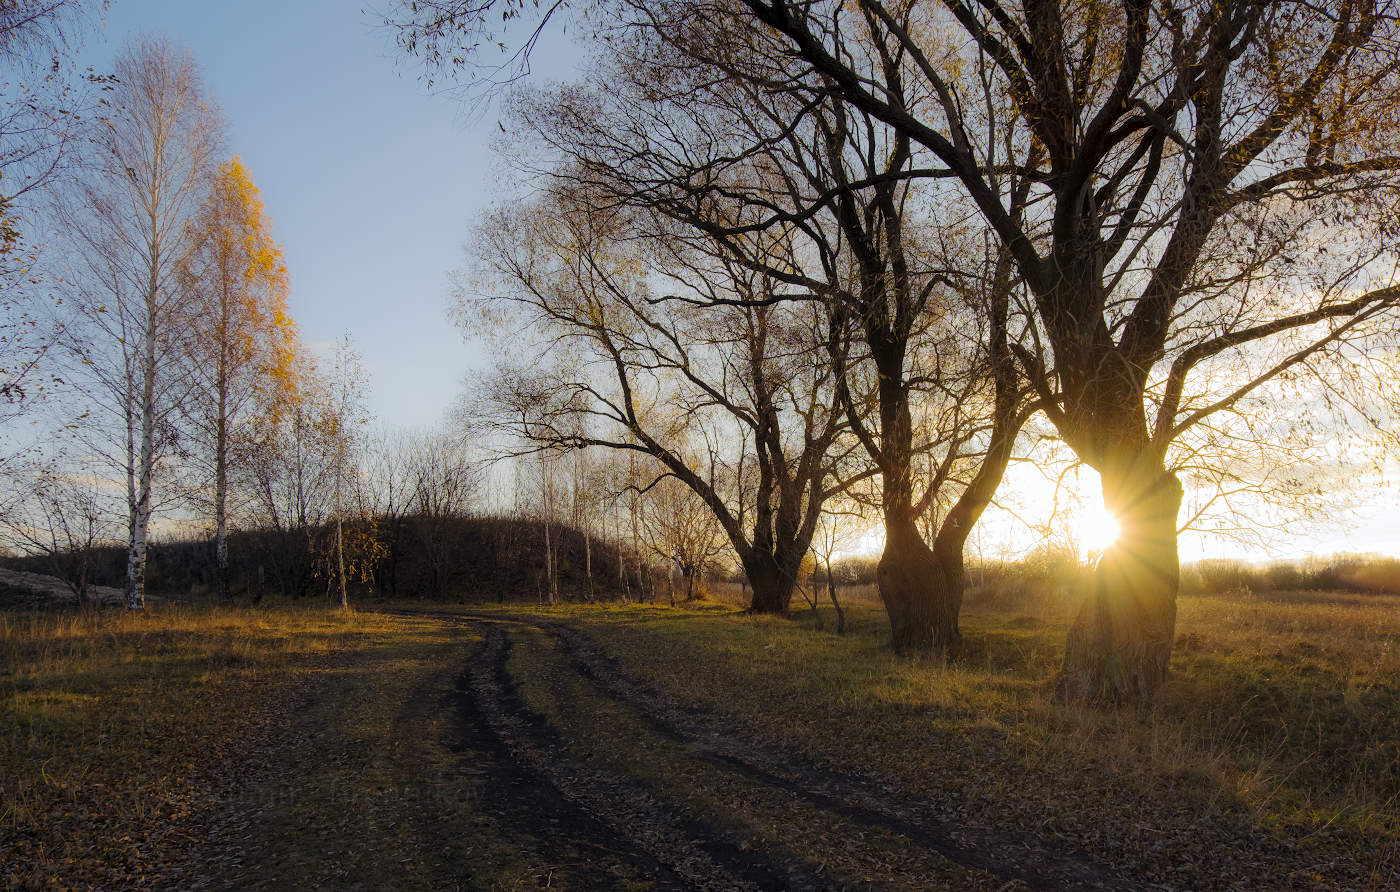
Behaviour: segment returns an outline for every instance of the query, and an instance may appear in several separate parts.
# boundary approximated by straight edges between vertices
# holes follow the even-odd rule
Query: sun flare
[[[1089,506],[1081,513],[1079,532],[1080,545],[1087,553],[1100,553],[1113,544],[1119,536],[1120,528],[1117,519],[1103,507]]]

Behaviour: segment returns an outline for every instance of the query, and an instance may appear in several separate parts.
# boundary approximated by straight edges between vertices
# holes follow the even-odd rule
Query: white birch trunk
[[[151,212],[152,256],[146,301],[145,329],[140,357],[141,381],[137,410],[140,426],[134,497],[131,501],[129,544],[126,585],[126,607],[133,610],[144,608],[147,548],[153,498],[152,489],[155,454],[155,398],[157,315],[159,292],[158,268],[160,247],[156,219],[157,207],[153,202]]]

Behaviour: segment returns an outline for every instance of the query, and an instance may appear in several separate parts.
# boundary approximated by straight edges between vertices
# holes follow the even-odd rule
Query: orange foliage
[[[220,166],[199,219],[199,240],[188,282],[200,297],[198,350],[209,352],[206,365],[224,383],[214,382],[216,387],[230,387],[228,378],[241,378],[243,387],[233,387],[240,397],[255,399],[261,411],[277,414],[297,395],[297,329],[288,311],[289,278],[281,246],[271,236],[271,224],[258,189],[238,156]]]

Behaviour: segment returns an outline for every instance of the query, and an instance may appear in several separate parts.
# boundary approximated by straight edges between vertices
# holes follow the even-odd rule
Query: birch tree
[[[126,606],[134,610],[144,606],[146,553],[161,462],[175,445],[174,412],[190,386],[184,355],[188,348],[190,296],[180,276],[194,249],[192,221],[204,197],[222,136],[219,118],[202,91],[198,70],[191,55],[163,40],[145,39],[124,48],[115,65],[118,84],[111,98],[109,115],[96,127],[82,180],[64,202],[62,218],[77,257],[77,299],[85,322],[65,339],[96,400],[96,415],[116,418],[116,447],[105,452],[121,469],[127,489],[127,535]]]
[[[187,415],[212,471],[216,569],[220,596],[228,597],[228,538],[229,464],[234,455],[233,442],[254,432],[248,423],[252,414],[281,413],[295,396],[293,359],[297,348],[295,328],[287,310],[288,278],[281,247],[273,240],[259,191],[238,156],[219,166],[207,198],[194,221],[194,250],[183,270],[181,285],[191,299],[190,369],[197,396],[189,405]]]

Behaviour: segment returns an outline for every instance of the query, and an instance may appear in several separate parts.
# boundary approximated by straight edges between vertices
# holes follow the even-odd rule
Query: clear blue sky
[[[98,71],[108,70],[119,47],[133,35],[162,34],[189,48],[201,66],[207,91],[225,111],[229,150],[242,156],[261,190],[278,240],[284,245],[292,283],[291,307],[306,343],[323,348],[347,331],[361,353],[371,381],[370,412],[383,424],[425,426],[437,423],[460,389],[463,376],[481,361],[446,319],[446,276],[463,262],[462,245],[476,216],[492,199],[499,164],[489,145],[499,132],[493,110],[468,121],[452,97],[427,93],[415,61],[401,58],[375,12],[343,0],[248,0],[220,3],[197,0],[113,0],[104,28],[87,39],[84,59]],[[553,45],[540,74],[571,78],[574,53]]]

